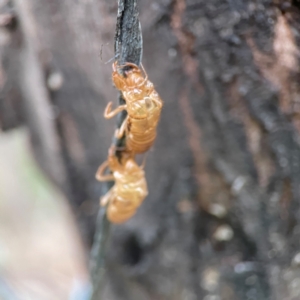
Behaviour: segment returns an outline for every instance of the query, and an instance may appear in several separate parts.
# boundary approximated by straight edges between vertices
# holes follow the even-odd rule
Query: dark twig
[[[117,58],[119,65],[130,62],[140,65],[142,54],[142,38],[141,27],[138,19],[137,0],[119,0],[115,40],[115,57]],[[91,297],[91,300],[100,299],[101,292],[105,276],[105,254],[106,246],[109,240],[110,224],[106,217],[106,208],[100,208],[97,219],[96,231],[91,254],[91,271],[93,290]],[[118,115],[117,124],[117,128],[119,128],[125,119],[128,112],[124,111]],[[124,138],[121,139],[113,138],[113,145],[120,149],[124,148]],[[125,104],[125,101],[120,93],[119,98],[119,105]],[[106,192],[111,186],[111,182],[106,184],[105,188]]]
[[[137,0],[118,0],[118,10],[116,30],[115,39],[115,55],[117,58],[119,65],[122,65],[126,62],[134,63],[139,66],[141,61],[142,55],[142,35],[140,23],[138,19]],[[127,115],[127,113],[124,109],[118,116],[117,124],[118,128],[120,127]],[[113,144],[119,148],[124,147],[124,138],[120,139],[114,138]],[[125,101],[120,92],[119,99],[119,105],[124,105]]]
[[[115,40],[115,53],[118,59],[120,66],[126,62],[131,62],[139,65],[141,61],[142,55],[142,36],[140,24],[138,19],[137,0],[118,0],[118,10],[116,31]]]
[[[101,207],[98,213],[96,225],[96,230],[94,238],[94,241],[91,253],[90,269],[91,273],[93,290],[91,296],[91,300],[95,300],[99,298],[103,284],[103,280],[105,276],[105,252],[110,230],[110,224],[106,217],[106,207]],[[108,189],[110,187],[107,183]]]

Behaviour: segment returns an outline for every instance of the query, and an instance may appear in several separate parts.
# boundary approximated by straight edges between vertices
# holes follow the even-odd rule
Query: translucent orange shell
[[[128,114],[121,127],[115,134],[119,138],[126,134],[126,146],[127,150],[137,153],[144,153],[152,146],[156,137],[157,126],[159,121],[163,103],[157,92],[156,92],[152,83],[148,79],[147,74],[134,64],[128,63],[122,67],[129,67],[131,68],[124,72],[124,76],[119,73],[116,66],[116,62],[113,65],[113,73],[112,78],[115,85],[121,92],[126,102],[126,105],[121,106],[112,111],[111,108],[112,104],[110,102],[107,106],[104,113],[104,117],[108,119],[113,117],[121,111],[126,109]]]
[[[108,205],[107,212],[108,220],[114,223],[123,223],[132,217],[145,198],[148,194],[147,184],[145,178],[145,174],[142,168],[136,163],[131,155],[127,156],[121,158],[121,162],[116,156],[109,155],[109,159],[100,166],[96,174],[96,178],[100,181],[115,180],[115,184],[101,199],[101,206]],[[104,175],[104,172],[107,167],[111,168],[112,174],[108,175]]]

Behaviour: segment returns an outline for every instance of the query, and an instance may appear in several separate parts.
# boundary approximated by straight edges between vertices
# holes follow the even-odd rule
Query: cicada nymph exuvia
[[[103,206],[108,205],[107,210],[107,216],[110,221],[114,223],[122,223],[126,221],[134,215],[137,209],[141,204],[147,195],[148,192],[144,169],[136,163],[133,154],[125,151],[121,153],[120,157],[116,157],[114,147],[111,147],[109,151],[108,160],[103,163],[99,168],[96,174],[96,179],[100,181],[109,181],[114,180],[115,182],[114,186],[101,198],[101,205]],[[110,174],[105,174],[105,170],[109,167],[112,173]]]
[[[158,123],[160,116],[163,103],[157,92],[156,92],[152,83],[148,79],[148,77],[144,69],[141,70],[137,65],[131,63],[127,63],[122,66],[124,75],[121,75],[118,71],[121,67],[117,67],[117,61],[113,65],[113,73],[112,77],[115,87],[121,91],[126,104],[122,105],[112,111],[112,102],[108,103],[103,116],[108,119],[113,117],[123,110],[126,110],[128,114],[121,126],[116,132],[116,137],[121,138],[125,132],[126,138],[126,149],[135,153],[143,153],[150,149],[153,144],[156,137],[156,132]]]

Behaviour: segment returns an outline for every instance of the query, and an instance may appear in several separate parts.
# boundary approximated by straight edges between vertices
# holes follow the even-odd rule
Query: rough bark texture
[[[146,171],[150,194],[134,218],[122,226],[113,226],[108,262],[108,273],[104,299],[204,299],[258,299],[300,299],[299,269],[300,211],[299,68],[299,29],[300,5],[298,1],[236,0],[164,0],[154,1],[139,0],[140,19],[143,30],[143,64],[165,103],[155,146],[147,158]],[[1,77],[0,122],[3,130],[22,124],[29,127],[37,160],[45,171],[66,193],[75,212],[83,235],[89,245],[92,239],[101,186],[94,178],[97,167],[105,160],[115,123],[101,117],[107,102],[116,98],[117,93],[111,86],[111,66],[103,63],[98,52],[113,49],[117,2],[108,0],[66,1],[13,0],[1,2]]]

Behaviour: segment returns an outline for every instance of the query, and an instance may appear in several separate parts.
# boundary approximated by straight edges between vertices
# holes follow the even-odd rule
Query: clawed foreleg
[[[113,192],[113,186],[105,195],[100,198],[100,205],[102,206],[106,206],[110,200],[111,198],[112,200]]]
[[[114,178],[113,174],[107,174],[105,175],[104,173],[106,169],[108,166],[108,161],[106,161],[102,163],[98,169],[95,176],[98,181],[110,181],[114,180]]]
[[[115,116],[120,112],[127,109],[127,105],[122,105],[113,110],[111,110],[112,108],[112,102],[109,102],[106,107],[104,113],[104,117],[107,119],[109,119]]]
[[[123,122],[120,128],[115,131],[115,137],[119,139],[121,139],[123,136],[126,130],[128,119],[128,115]]]

